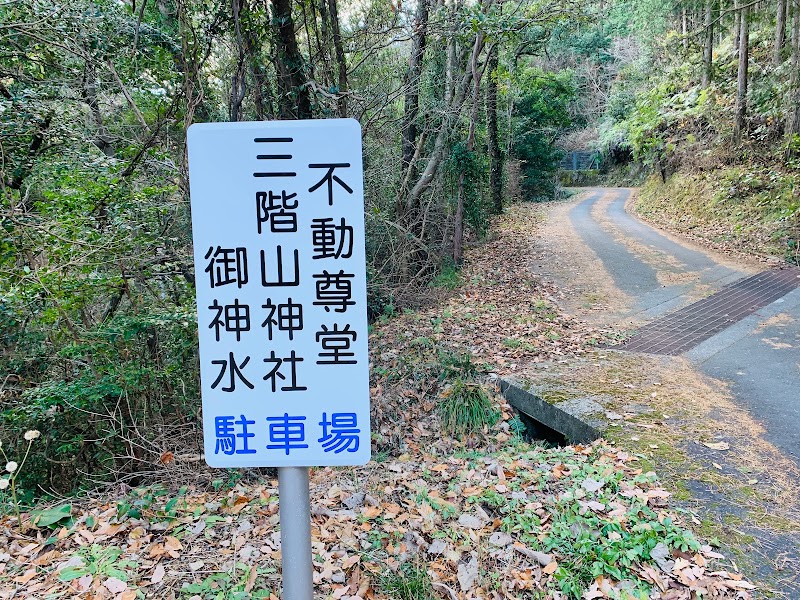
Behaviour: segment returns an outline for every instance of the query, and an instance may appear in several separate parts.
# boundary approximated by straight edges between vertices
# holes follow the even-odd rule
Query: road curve
[[[623,315],[622,327],[631,322],[646,323],[685,306],[753,273],[752,265],[740,265],[710,254],[658,231],[629,214],[625,208],[632,192],[624,189],[598,188],[590,190],[587,196],[570,210],[569,219],[574,230],[588,250],[603,266],[614,286],[632,300]],[[729,383],[735,400],[763,424],[766,430],[765,438],[800,466],[800,287],[683,353],[701,372]]]

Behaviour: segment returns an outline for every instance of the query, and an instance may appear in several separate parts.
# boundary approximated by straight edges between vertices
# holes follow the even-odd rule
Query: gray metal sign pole
[[[311,539],[311,526],[309,480],[309,467],[278,467],[279,493],[279,511],[281,531],[281,545],[283,592],[282,600],[313,600],[313,573]]]

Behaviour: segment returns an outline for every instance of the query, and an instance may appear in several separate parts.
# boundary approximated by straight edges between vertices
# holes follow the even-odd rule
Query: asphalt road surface
[[[570,211],[569,218],[577,234],[601,262],[616,287],[632,300],[624,316],[634,322],[645,323],[655,320],[754,273],[754,267],[719,258],[663,234],[630,215],[624,208],[631,192],[623,189],[592,189],[588,197]],[[682,354],[694,363],[699,370],[715,378],[729,382],[735,400],[767,428],[765,438],[800,466],[800,287],[738,321]],[[762,264],[761,270],[772,268]]]

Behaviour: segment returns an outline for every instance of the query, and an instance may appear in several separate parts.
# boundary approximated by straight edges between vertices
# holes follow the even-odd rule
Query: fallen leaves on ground
[[[415,340],[424,337],[458,351],[467,350],[476,360],[489,362],[501,373],[515,370],[517,364],[550,360],[583,355],[608,333],[571,317],[556,307],[555,298],[560,294],[557,288],[536,278],[531,267],[536,255],[534,230],[540,217],[540,208],[533,204],[512,206],[493,227],[490,240],[468,252],[461,274],[462,284],[444,303],[397,317],[375,327],[370,342],[376,365],[387,366]]]
[[[590,445],[547,449],[510,440],[498,431],[490,441],[504,448],[488,454],[471,451],[445,455],[422,439],[412,455],[352,469],[319,468],[312,471],[312,540],[315,590],[320,598],[385,600],[390,578],[409,577],[408,564],[431,583],[432,595],[444,598],[520,598],[538,592],[542,598],[616,598],[626,590],[659,599],[720,598],[749,599],[752,586],[711,547],[699,544],[684,528],[682,515],[665,507],[669,493],[660,487],[653,473],[643,473],[636,458],[601,441]],[[72,523],[55,529],[42,528],[20,533],[12,516],[0,522],[0,592],[0,598],[74,597],[123,600],[138,598],[279,598],[281,565],[277,480],[254,486],[238,485],[217,492],[184,490],[179,496],[156,488],[142,488],[117,502],[86,501],[73,503]]]
[[[460,275],[462,283],[447,299],[435,305],[380,321],[373,326],[370,340],[374,428],[385,438],[377,446],[396,453],[410,432],[435,408],[443,379],[454,369],[464,369],[467,359],[477,371],[502,375],[514,372],[523,365],[563,360],[585,355],[600,343],[611,340],[611,334],[567,315],[554,303],[559,294],[558,288],[535,278],[531,265],[536,258],[534,231],[542,217],[542,206],[531,203],[513,206],[493,224],[489,240],[468,252]]]
[[[316,596],[336,600],[505,599],[535,597],[555,600],[630,597],[669,600],[704,598],[750,599],[752,587],[722,555],[697,541],[684,525],[685,515],[669,509],[669,493],[660,486],[654,473],[642,471],[635,456],[602,441],[586,446],[547,448],[525,444],[513,434],[511,407],[490,395],[502,418],[496,426],[476,431],[463,442],[444,436],[435,408],[457,379],[477,381],[488,372],[514,372],[520,365],[585,355],[605,334],[559,312],[552,300],[559,292],[531,276],[532,231],[538,212],[534,205],[513,207],[494,227],[492,240],[471,252],[462,274],[465,283],[442,304],[376,324],[371,335],[372,398],[377,450],[373,462],[361,468],[311,470],[313,576]],[[23,528],[9,515],[0,518],[0,599],[80,597],[93,600],[258,598],[279,599],[281,559],[277,480],[249,484],[220,482],[220,489],[142,487],[111,502],[107,495],[26,515]],[[166,450],[159,463],[172,466],[185,460]]]

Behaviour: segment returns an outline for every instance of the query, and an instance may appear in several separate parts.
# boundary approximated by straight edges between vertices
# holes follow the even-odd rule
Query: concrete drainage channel
[[[574,443],[588,443],[601,437],[601,432],[605,424],[601,417],[604,413],[604,407],[591,399],[583,398],[572,399],[554,403],[550,403],[525,388],[519,383],[510,379],[498,379],[500,391],[508,402],[518,413],[520,419],[526,428],[525,437],[531,440],[544,440],[551,444],[562,446]]]

